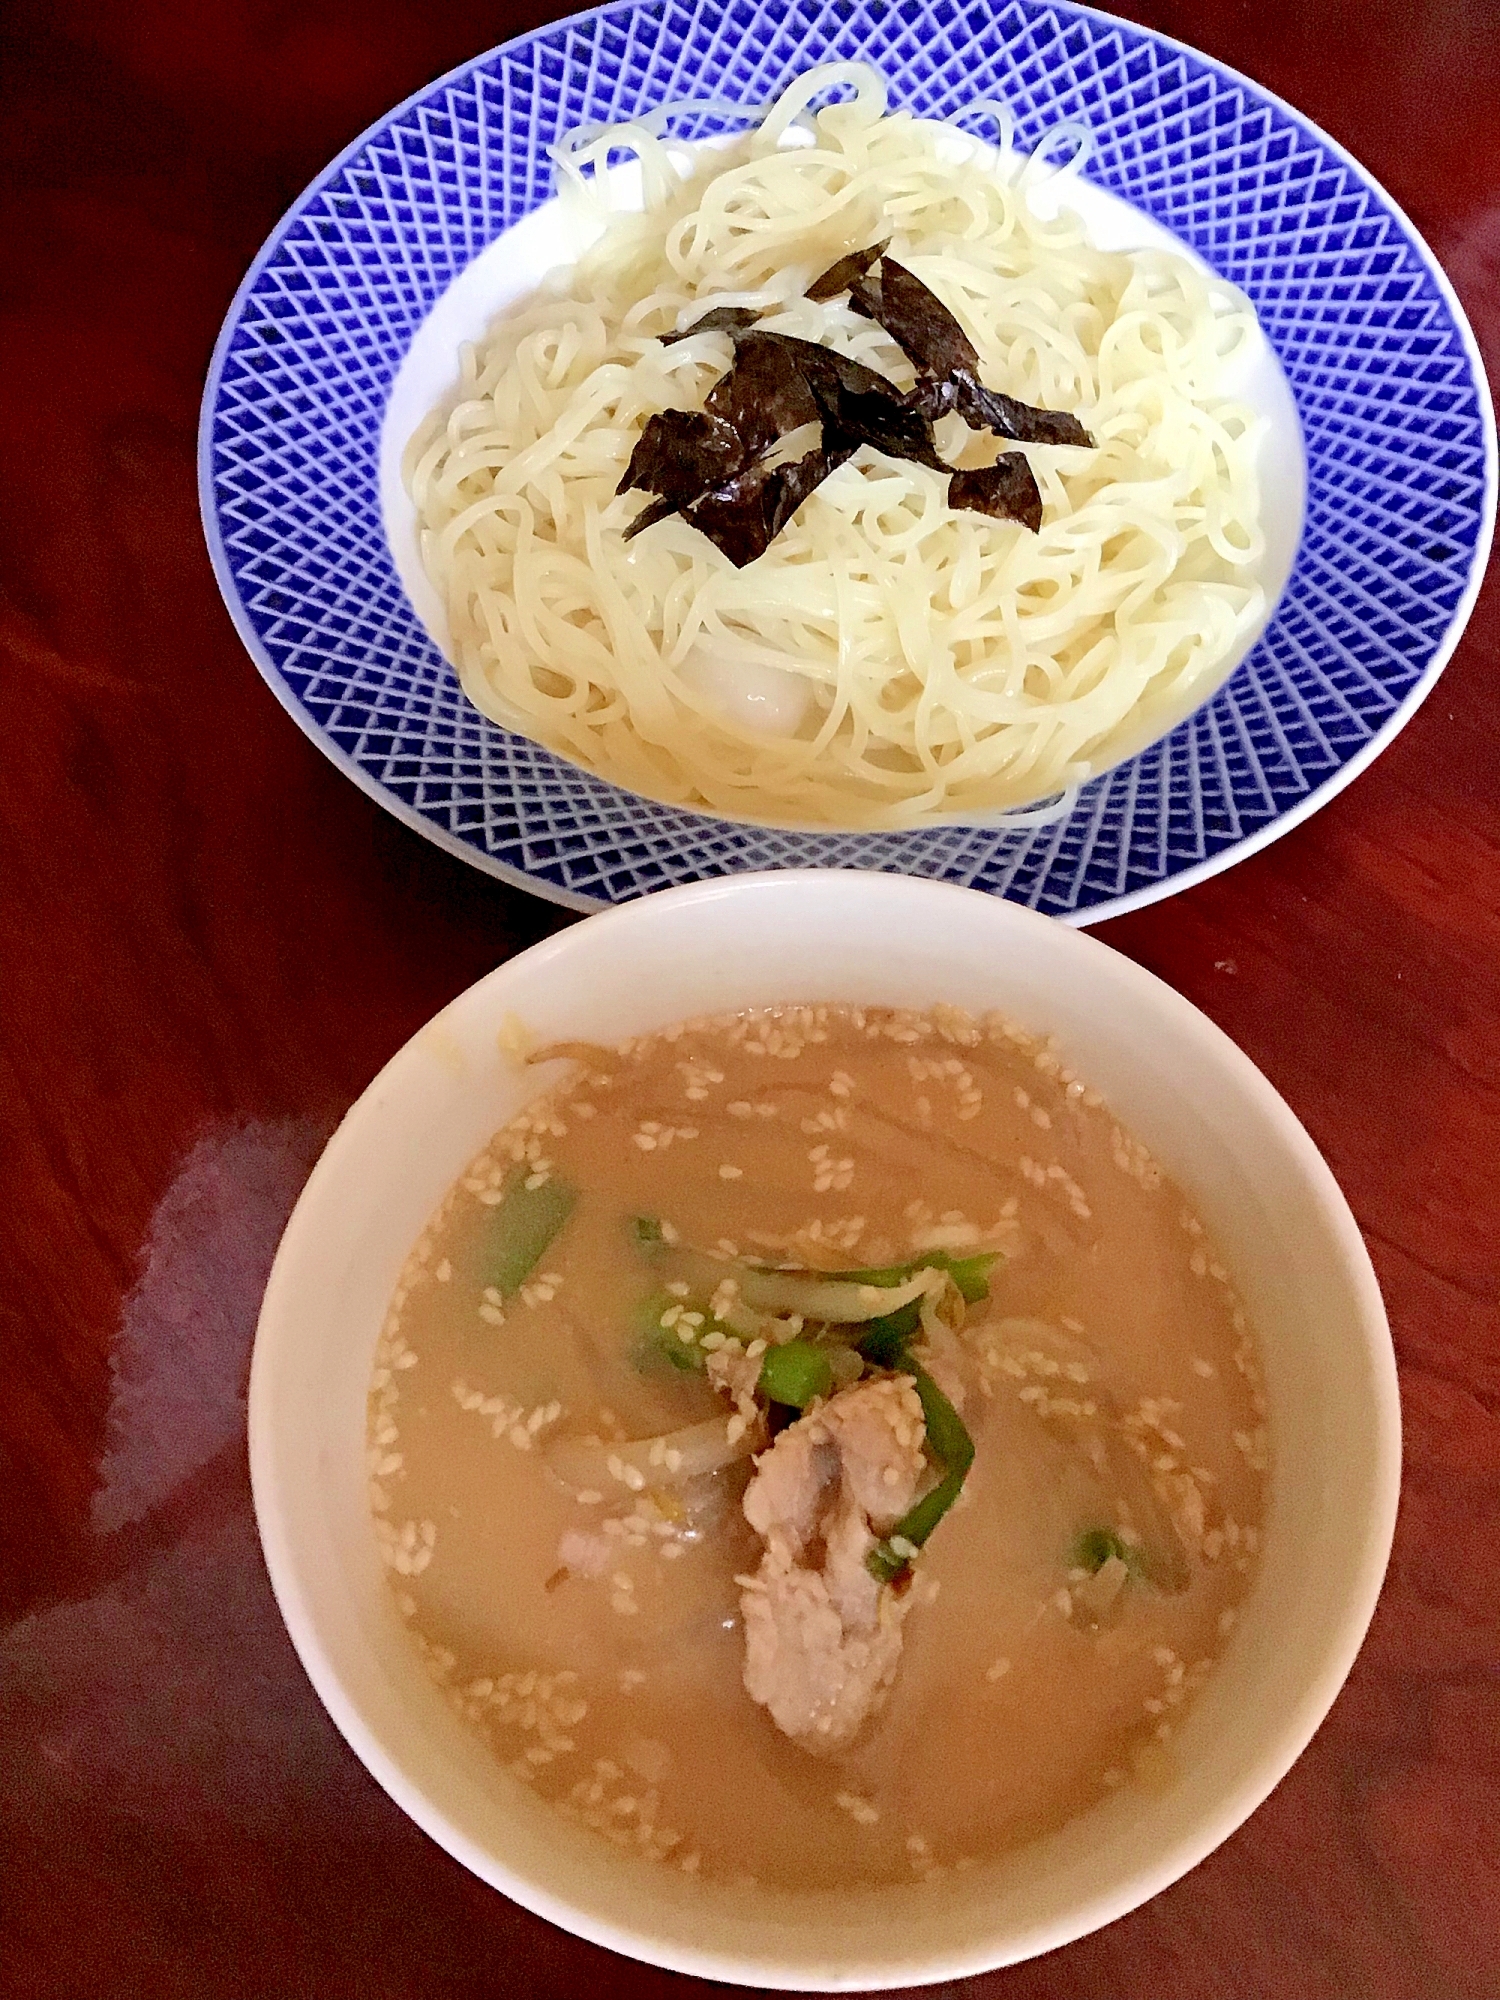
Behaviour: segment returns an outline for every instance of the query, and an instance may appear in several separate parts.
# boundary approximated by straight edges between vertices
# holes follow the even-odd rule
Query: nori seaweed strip
[[[949,471],[949,466],[937,453],[931,421],[911,406],[888,383],[879,392],[856,387],[840,376],[833,376],[813,385],[824,411],[825,429],[830,425],[839,440],[869,444],[889,457],[911,461],[938,471]]]
[[[649,417],[616,490],[621,493],[638,487],[681,505],[699,494],[730,479],[742,469],[748,455],[746,446],[735,427],[715,412],[669,409]]]
[[[624,531],[622,540],[628,542],[645,529],[679,511],[679,502],[664,498],[655,498],[641,511]]]
[[[852,287],[883,254],[889,243],[888,239],[867,248],[850,253],[836,261],[807,287],[805,297],[814,302],[827,302]]]
[[[814,387],[821,381],[838,379],[857,391],[889,394],[901,400],[901,393],[890,379],[866,365],[822,344],[760,327],[733,335],[737,353],[747,345],[767,344],[783,349],[792,359],[803,376]]]
[[[760,556],[806,498],[841,459],[816,449],[801,459],[771,470],[762,465],[752,466],[735,479],[683,507],[683,517],[702,532],[740,569]]]
[[[1006,453],[987,468],[953,471],[949,483],[948,502],[953,508],[974,511],[998,519],[1014,519],[1036,533],[1042,522],[1042,499],[1031,468],[1023,452]]]
[[[949,469],[937,453],[930,420],[912,407],[890,379],[864,364],[827,347],[792,336],[758,330],[737,342],[741,353],[747,345],[773,344],[785,350],[811,391],[824,422],[844,441],[867,442],[892,457],[907,459],[941,471]]]
[[[711,415],[731,425],[752,458],[759,457],[781,437],[819,419],[822,412],[796,355],[785,341],[762,332],[747,332],[736,337],[734,362],[709,393],[704,407]]]
[[[963,372],[978,377],[979,354],[955,317],[920,279],[893,259],[883,257],[878,287],[861,287],[861,295],[874,307],[871,314],[902,348],[918,372],[941,380]]]
[[[713,387],[701,412],[665,411],[649,418],[617,490],[640,487],[659,495],[626,530],[627,539],[677,510],[740,568],[759,557],[808,495],[864,442],[890,456],[949,471],[936,451],[931,422],[884,375],[827,347],[736,322],[723,326],[735,343],[735,362]],[[796,461],[772,468],[765,461],[774,444],[811,423],[821,424],[821,445]]]
[[[757,558],[821,480],[855,448],[857,440],[839,437],[791,463],[771,469],[764,456],[781,439],[808,424],[822,422],[825,408],[804,374],[805,356],[826,353],[813,345],[740,330],[734,365],[715,385],[702,412],[668,411],[651,416],[635,448],[619,490],[639,486],[660,494],[626,530],[626,539],[678,510],[740,568]],[[909,430],[914,420],[896,398],[891,406]],[[827,373],[835,396],[841,369],[836,360]]]
[[[954,404],[972,429],[989,429],[994,435],[1014,442],[1094,447],[1095,440],[1074,415],[1031,406],[982,385],[974,375],[961,372],[953,376]]]
[[[769,547],[775,497],[770,487],[774,476],[760,466],[752,466],[725,485],[701,495],[682,507],[683,518],[705,535],[740,569],[756,559]]]
[[[788,523],[801,504],[831,472],[837,469],[857,448],[857,441],[838,439],[825,427],[823,447],[778,469],[779,486],[776,498],[772,538]]]
[[[679,331],[660,336],[663,345],[673,344],[698,333],[715,331],[732,332],[753,326],[761,316],[759,310],[744,307],[722,306],[712,308],[691,325]]]
[[[958,395],[957,384],[951,380],[940,380],[920,375],[913,389],[907,392],[905,399],[909,405],[935,423],[955,409]]]
[[[736,336],[737,363],[751,351],[779,348],[785,357],[782,368],[791,363],[817,403],[811,411],[782,375],[767,362],[765,380],[781,384],[782,435],[819,415],[844,439],[869,443],[893,457],[908,459],[941,471],[950,469],[937,454],[929,419],[913,408],[889,377],[829,347],[786,334],[758,329]],[[710,394],[706,407],[727,416],[729,409],[718,399],[727,377]]]
[[[984,386],[979,379],[979,355],[958,321],[919,278],[891,258],[883,257],[878,278],[865,277],[850,292],[850,305],[877,321],[896,341],[918,372],[919,381],[907,400],[932,422],[956,408],[972,429],[989,429],[995,435],[1013,442],[1092,446],[1095,441],[1074,415],[1037,408]]]

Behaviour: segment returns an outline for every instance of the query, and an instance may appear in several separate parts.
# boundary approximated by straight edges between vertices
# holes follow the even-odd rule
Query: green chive
[[[892,1582],[910,1566],[910,1548],[920,1548],[959,1497],[975,1455],[974,1442],[952,1404],[924,1370],[914,1370],[914,1381],[926,1424],[927,1446],[945,1473],[939,1484],[914,1505],[885,1539],[866,1558],[869,1571],[881,1582]]]
[[[911,1556],[894,1544],[904,1543],[920,1548],[957,1499],[965,1480],[964,1472],[950,1473],[904,1516],[889,1538],[877,1545],[867,1558],[867,1568],[882,1582],[892,1582],[909,1567]]]
[[[951,1472],[967,1475],[975,1455],[974,1443],[956,1410],[931,1377],[924,1370],[916,1369],[913,1382],[926,1420],[927,1443],[939,1463]]]

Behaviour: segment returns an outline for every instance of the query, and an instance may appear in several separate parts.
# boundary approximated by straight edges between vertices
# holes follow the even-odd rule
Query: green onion
[[[958,1261],[940,1251],[906,1265],[847,1274],[843,1277],[889,1289],[906,1281],[920,1269],[946,1270],[967,1304],[977,1303],[988,1296],[989,1275],[1000,1255],[994,1251]],[[908,1345],[920,1327],[920,1299],[868,1322],[857,1344],[858,1352],[871,1366],[893,1368],[909,1366]]]
[[[913,1557],[957,1500],[975,1456],[974,1443],[956,1410],[929,1375],[917,1368],[913,1381],[924,1413],[928,1447],[945,1474],[938,1484],[909,1510],[888,1536],[867,1557],[867,1568],[881,1583],[892,1582],[906,1571]]]
[[[999,1258],[999,1252],[989,1252],[962,1259],[947,1258],[941,1268],[945,1267],[966,1303],[973,1304],[985,1300],[989,1294],[989,1276]]]
[[[800,1315],[806,1321],[855,1326],[864,1325],[878,1308],[877,1288],[830,1279],[816,1273],[766,1270],[741,1264],[727,1270],[719,1266],[719,1276],[733,1275],[738,1285],[740,1299],[750,1309],[774,1315]],[[922,1295],[925,1281],[919,1277],[905,1282],[889,1302],[893,1310]]]
[[[920,1271],[934,1269],[946,1272],[953,1280],[966,1303],[973,1304],[988,1298],[990,1274],[1002,1253],[986,1252],[960,1259],[943,1250],[935,1250],[915,1257],[905,1264],[831,1274],[839,1280],[886,1288],[898,1286]]]
[[[518,1291],[565,1224],[577,1200],[577,1190],[566,1181],[551,1176],[535,1187],[528,1185],[532,1170],[524,1164],[512,1177],[502,1200],[496,1207],[481,1251],[482,1283],[496,1288],[504,1300]]]
[[[914,1384],[926,1420],[927,1442],[938,1462],[950,1470],[966,1476],[976,1454],[974,1443],[956,1410],[931,1377],[924,1370],[915,1371]]]
[[[921,1300],[909,1302],[895,1312],[873,1320],[867,1324],[857,1345],[857,1350],[865,1361],[876,1367],[895,1368],[903,1364],[910,1341],[920,1327]]]
[[[833,1371],[827,1354],[812,1342],[796,1339],[769,1348],[763,1360],[758,1387],[772,1402],[803,1410],[815,1400],[829,1396],[833,1385]]]
[[[653,1357],[663,1359],[679,1372],[702,1372],[706,1367],[706,1356],[696,1336],[690,1341],[682,1340],[675,1327],[662,1325],[662,1317],[674,1304],[687,1311],[689,1304],[662,1289],[650,1294],[635,1307],[632,1318],[640,1345],[640,1357],[643,1362]],[[709,1331],[706,1325],[699,1332]]]
[[[914,1551],[922,1546],[956,1500],[965,1480],[964,1473],[950,1473],[909,1511],[889,1537],[872,1550],[866,1560],[868,1569],[880,1582],[892,1582],[908,1569]]]
[[[828,1274],[831,1281],[853,1283],[888,1288],[897,1287],[919,1270],[939,1267],[940,1257],[936,1253],[932,1257],[919,1259],[901,1265],[836,1272]]]
[[[1114,1531],[1106,1527],[1095,1527],[1082,1533],[1075,1544],[1072,1554],[1072,1567],[1085,1569],[1091,1574],[1097,1574],[1110,1559],[1121,1560],[1135,1577],[1144,1577],[1146,1565],[1140,1551],[1128,1544]]]
[[[662,1226],[659,1218],[647,1216],[638,1216],[632,1219],[631,1227],[634,1240],[639,1247],[646,1247],[659,1244],[664,1241]]]

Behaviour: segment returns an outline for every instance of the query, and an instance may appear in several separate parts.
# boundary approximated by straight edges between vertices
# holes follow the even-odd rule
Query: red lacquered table
[[[480,1885],[416,1831],[366,1776],[324,1717],[280,1627],[257,1551],[245,1470],[243,1389],[255,1313],[277,1235],[321,1141],[382,1062],[428,1016],[492,964],[570,919],[461,865],[390,820],[324,761],[274,703],[230,629],[201,543],[193,476],[197,399],[216,330],[243,269],[291,196],[372,117],[453,63],[546,17],[546,0],[431,6],[412,0],[12,2],[0,82],[0,580],[0,1994],[12,2000],[707,1993],[574,1941]],[[1365,1232],[1386,1293],[1401,1364],[1407,1430],[1404,1504],[1386,1593],[1351,1683],[1305,1758],[1254,1820],[1187,1880],[1126,1920],[1054,1956],[962,1985],[966,2000],[1492,2000],[1500,1991],[1500,812],[1500,592],[1492,583],[1439,689],[1379,764],[1315,819],[1229,874],[1103,931],[1215,1017],[1278,1085],[1329,1156]],[[1159,0],[1125,10],[1242,68],[1317,119],[1382,179],[1446,262],[1493,366],[1500,353],[1500,8],[1486,0]]]

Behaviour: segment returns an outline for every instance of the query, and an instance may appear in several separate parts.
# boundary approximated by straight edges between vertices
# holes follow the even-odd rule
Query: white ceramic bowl
[[[1374,1275],[1346,1201],[1304,1130],[1258,1071],[1216,1027],[1167,986],[1091,937],[1007,903],[931,881],[861,873],[749,875],[678,889],[597,915],[506,963],[455,1001],[394,1058],[349,1113],[319,1162],[287,1228],[264,1299],[250,1383],[250,1447],[256,1509],[271,1580],[293,1641],[330,1715],[373,1776],[442,1847],[499,1890],[577,1934],[661,1966],[762,1987],[856,1989],[956,1978],[1054,1948],[1123,1914],[1181,1876],[1234,1831],[1286,1773],[1330,1707],[1366,1631],[1390,1549],[1399,1483],[1399,1414],[1393,1353]],[[561,1819],[487,1757],[426,1675],[387,1591],[365,1497],[364,1408],[373,1344],[405,1253],[460,1168],[548,1075],[518,1072],[502,1055],[496,1033],[510,1012],[552,1037],[613,1039],[698,1013],[797,999],[993,1008],[1056,1036],[1070,1058],[1192,1197],[1230,1265],[1263,1343],[1274,1460],[1262,1567],[1231,1643],[1179,1735],[1181,1775],[1161,1794],[1117,1793],[1058,1832],[986,1868],[903,1893],[789,1896],[723,1889],[623,1855]]]

